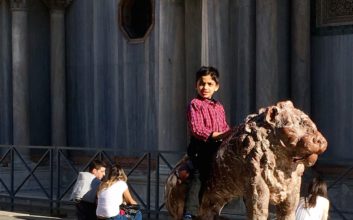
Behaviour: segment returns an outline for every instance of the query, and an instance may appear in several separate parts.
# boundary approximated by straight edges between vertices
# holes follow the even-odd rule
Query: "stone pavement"
[[[14,212],[4,211],[0,211],[0,220],[13,220],[17,219],[30,220],[50,220],[61,219],[70,220],[74,220],[74,218],[72,217],[62,218],[46,216],[37,215],[33,215],[26,213]]]
[[[26,213],[16,212],[4,211],[0,211],[0,220],[16,220],[20,219],[25,220],[69,220],[75,220],[75,219],[72,215],[70,218],[70,216],[63,218],[46,216],[38,215],[34,215]],[[159,218],[150,217],[149,220],[170,220],[172,219],[168,216],[163,215],[159,215]],[[244,217],[237,216],[239,217],[225,217],[219,219],[228,220],[242,220],[247,219],[243,216]],[[142,218],[144,219],[148,219],[147,215]]]

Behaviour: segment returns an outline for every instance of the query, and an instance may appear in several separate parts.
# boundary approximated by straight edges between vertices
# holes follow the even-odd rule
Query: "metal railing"
[[[96,148],[62,147],[6,146],[8,145],[0,145],[0,199],[7,198],[10,203],[10,209],[13,211],[18,203],[17,200],[36,200],[48,205],[51,213],[56,213],[65,205],[73,205],[73,202],[68,199],[79,172],[87,170],[90,163],[95,159],[101,159],[111,164],[117,161],[121,163],[129,178],[128,184],[131,191],[141,206],[143,213],[149,217],[151,215],[157,216],[166,213],[164,201],[164,183],[170,171],[185,152],[157,151],[153,151],[127,152],[119,150]],[[352,175],[353,166],[347,168],[333,178],[329,179],[329,195],[331,190],[335,190],[345,180],[353,184],[353,180],[349,180]],[[341,209],[339,204],[331,201],[331,214],[336,217],[330,219],[351,219],[353,215],[352,209]],[[241,215],[245,216],[245,213],[229,213],[227,214]],[[309,169],[314,173],[320,173],[315,168]],[[319,174],[325,178],[329,178],[321,173]],[[305,175],[303,179],[305,183]]]
[[[50,212],[54,213],[61,209],[62,204],[71,205],[74,203],[69,198],[72,188],[76,181],[77,176],[79,172],[87,170],[90,163],[95,159],[99,159],[112,164],[116,161],[123,160],[130,160],[130,164],[122,164],[129,179],[128,185],[133,194],[138,201],[142,209],[145,214],[158,214],[165,212],[163,199],[163,189],[165,179],[161,179],[161,175],[166,177],[174,165],[164,154],[169,154],[175,158],[174,163],[185,153],[181,152],[154,151],[144,152],[131,152],[127,153],[123,151],[99,148],[58,147],[13,146],[0,145],[0,198],[5,198],[9,199],[10,209],[14,210],[17,204],[15,200],[37,200],[49,205]]]

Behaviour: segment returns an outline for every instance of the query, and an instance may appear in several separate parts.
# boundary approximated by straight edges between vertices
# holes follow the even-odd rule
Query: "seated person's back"
[[[327,220],[328,218],[329,206],[329,201],[327,198],[327,186],[325,182],[319,178],[314,178],[309,185],[308,192],[308,196],[306,197],[301,198],[296,211],[296,220]]]

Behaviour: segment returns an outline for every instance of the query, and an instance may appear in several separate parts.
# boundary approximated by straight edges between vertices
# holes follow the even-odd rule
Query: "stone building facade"
[[[349,1],[345,1],[344,6],[333,10],[337,1],[274,0],[51,0],[0,0],[0,144],[99,147],[122,149],[129,151],[140,150],[185,150],[188,142],[188,136],[185,111],[188,102],[194,95],[194,73],[202,65],[212,65],[218,68],[221,74],[221,88],[216,98],[224,103],[229,123],[233,125],[241,123],[245,116],[264,106],[271,105],[280,100],[288,99],[311,116],[329,142],[329,147],[323,158],[338,159],[352,159],[351,148],[353,141],[350,129],[353,125],[353,77],[352,55],[353,47],[353,36],[349,30],[351,23]],[[345,20],[333,19],[348,13]],[[340,29],[331,28],[332,26],[345,27]],[[325,27],[330,33],[322,32]],[[139,20],[141,14],[147,17]]]

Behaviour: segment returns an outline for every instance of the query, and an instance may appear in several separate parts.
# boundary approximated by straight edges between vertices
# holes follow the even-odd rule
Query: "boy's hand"
[[[221,141],[225,138],[230,134],[230,130],[229,130],[225,132],[213,132],[211,137],[212,137],[213,140],[217,141]]]
[[[224,132],[213,132],[211,137],[212,137],[213,140],[217,140],[221,138],[218,137]]]

